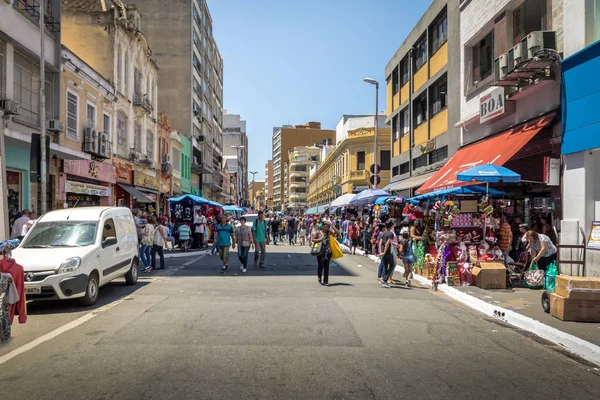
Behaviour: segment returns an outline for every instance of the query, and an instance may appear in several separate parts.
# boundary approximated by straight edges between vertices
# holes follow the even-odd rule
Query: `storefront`
[[[115,200],[114,204],[117,206],[133,208],[135,200],[148,203],[152,202],[144,194],[140,192],[134,187],[133,174],[133,168],[131,164],[121,160],[114,159],[113,162],[115,168],[117,185],[115,187]]]
[[[28,144],[7,137],[5,138],[6,146],[5,150],[8,199],[8,203],[9,217],[17,213],[26,208],[32,208],[31,195],[30,175],[29,171],[30,165],[30,152]]]
[[[135,165],[133,173],[133,182],[136,190],[142,193],[142,196],[134,196],[133,203],[134,201],[134,207],[140,209],[144,210],[150,213],[156,213],[157,215],[161,212],[160,207],[160,190],[159,179],[155,176],[151,175],[148,171]]]
[[[66,208],[86,206],[109,206],[113,204],[113,188],[116,182],[115,167],[111,164],[102,162],[86,160],[63,160],[63,170],[59,177],[59,196],[57,203]]]

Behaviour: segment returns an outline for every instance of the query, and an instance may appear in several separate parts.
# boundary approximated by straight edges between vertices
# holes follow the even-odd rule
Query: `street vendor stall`
[[[201,214],[207,217],[212,216],[218,216],[223,208],[221,204],[204,198],[200,196],[186,194],[182,196],[168,199],[171,209],[171,214],[175,220],[174,222],[185,223],[192,223],[195,215],[199,209]]]

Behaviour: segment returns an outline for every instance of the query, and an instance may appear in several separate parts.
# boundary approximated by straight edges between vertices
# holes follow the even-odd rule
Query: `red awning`
[[[480,142],[459,149],[451,159],[416,191],[416,194],[421,194],[439,190],[463,186],[472,185],[472,182],[462,182],[457,180],[456,174],[462,171],[475,166],[490,163],[501,166],[511,158],[541,130],[549,124],[556,115],[555,113],[510,130]]]

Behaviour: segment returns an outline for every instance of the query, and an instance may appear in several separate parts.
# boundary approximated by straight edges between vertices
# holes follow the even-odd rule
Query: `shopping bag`
[[[333,236],[334,235],[329,235],[331,252],[332,252],[331,259],[335,260],[336,259],[343,257],[343,253],[337,241]]]
[[[554,292],[555,290],[555,279],[558,273],[556,263],[554,260],[548,267],[547,272],[546,270],[545,284],[544,286],[545,290],[551,291]]]
[[[314,256],[321,256],[324,254],[323,243],[321,242],[317,242],[319,243],[313,243],[310,252],[310,254]]]
[[[528,271],[524,273],[525,280],[529,288],[543,288],[545,281],[545,274],[543,270],[539,270],[534,262]]]

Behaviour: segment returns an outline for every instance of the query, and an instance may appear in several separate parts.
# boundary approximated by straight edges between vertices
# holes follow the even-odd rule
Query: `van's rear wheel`
[[[97,273],[94,272],[89,276],[86,288],[85,296],[80,299],[80,303],[85,306],[89,306],[93,305],[97,302],[99,294],[99,281]]]
[[[139,263],[139,259],[136,257],[134,257],[129,271],[125,274],[125,280],[127,285],[134,285],[137,283],[139,270],[138,267]]]

